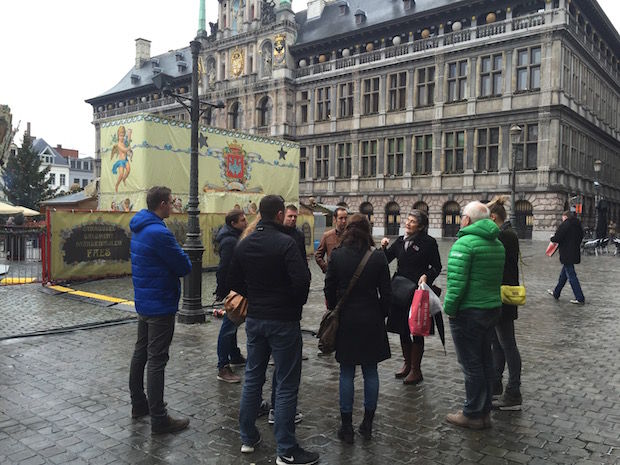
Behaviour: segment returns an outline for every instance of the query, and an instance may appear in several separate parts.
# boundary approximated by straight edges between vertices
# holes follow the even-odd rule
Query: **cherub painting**
[[[125,183],[130,173],[130,163],[129,163],[133,156],[133,152],[131,148],[131,143],[132,129],[125,130],[125,127],[121,125],[118,129],[117,133],[118,139],[117,143],[113,147],[111,153],[111,159],[113,159],[115,155],[118,156],[118,160],[114,164],[112,168],[112,174],[118,174],[117,180],[115,186],[115,191],[118,192],[118,188],[121,182]]]

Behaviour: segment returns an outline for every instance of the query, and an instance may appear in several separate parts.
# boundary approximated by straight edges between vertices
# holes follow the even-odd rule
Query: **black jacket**
[[[385,253],[388,263],[396,258],[398,266],[395,275],[404,276],[417,284],[421,276],[427,274],[427,283],[430,286],[439,275],[442,269],[441,259],[439,254],[437,242],[434,238],[425,233],[419,232],[413,239],[407,250],[404,249],[404,236],[399,236],[392,245],[385,249]]]
[[[302,307],[307,300],[310,281],[307,265],[301,257],[295,241],[285,233],[282,225],[273,222],[261,221],[254,232],[237,244],[231,262],[227,281],[229,288],[247,297],[248,301],[247,316],[259,319],[289,321],[300,321]]]
[[[341,309],[336,348],[336,360],[341,363],[354,365],[380,362],[390,357],[390,351],[384,321],[389,309],[391,292],[389,271],[385,255],[376,249],[372,254],[358,280]],[[324,292],[328,308],[333,309],[337,304],[339,299],[346,290],[352,277],[366,250],[360,250],[345,246],[340,246],[333,251],[329,259],[325,280]]]
[[[227,295],[230,290],[227,285],[226,281],[228,273],[228,269],[233,256],[233,252],[241,234],[241,231],[225,224],[219,231],[216,236],[216,241],[219,246],[219,261],[216,273],[216,287],[215,294],[217,299],[221,300]]]
[[[575,218],[569,218],[560,224],[551,240],[551,241],[559,244],[560,263],[565,264],[580,264],[580,252],[581,244],[584,234],[579,219]]]
[[[307,262],[306,248],[305,245],[305,237],[303,232],[297,228],[284,226],[283,227],[284,232],[290,235],[295,241],[302,257]]]
[[[504,246],[505,252],[505,257],[502,284],[510,285],[514,286],[519,285],[519,270],[518,266],[519,256],[519,244],[517,235],[513,230],[509,221],[506,221],[500,228],[500,232],[498,238]],[[502,318],[517,319],[517,306],[502,304]]]

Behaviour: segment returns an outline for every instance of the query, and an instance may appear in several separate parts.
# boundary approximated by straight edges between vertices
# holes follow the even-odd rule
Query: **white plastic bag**
[[[430,312],[433,316],[437,314],[442,312],[443,307],[439,297],[433,291],[426,283],[422,283],[418,288],[429,291],[429,302]]]

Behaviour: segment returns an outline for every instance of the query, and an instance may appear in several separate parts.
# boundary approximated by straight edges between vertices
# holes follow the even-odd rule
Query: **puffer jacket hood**
[[[500,230],[498,226],[491,219],[485,218],[467,226],[459,230],[456,237],[460,238],[467,235],[474,235],[490,240],[496,239],[498,237]]]
[[[130,222],[130,230],[134,233],[140,232],[142,230],[147,226],[153,224],[163,224],[163,220],[153,212],[144,208],[134,215]]]

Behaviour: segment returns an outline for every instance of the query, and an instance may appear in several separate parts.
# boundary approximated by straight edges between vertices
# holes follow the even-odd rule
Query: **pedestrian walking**
[[[492,390],[495,377],[491,348],[491,343],[500,312],[501,304],[501,285],[505,254],[503,244],[498,240],[499,228],[489,217],[489,209],[483,204],[477,201],[466,204],[461,216],[461,228],[457,234],[458,239],[449,252],[447,275],[447,288],[444,304],[444,311],[449,317],[452,336],[459,363],[464,373],[466,399],[462,410],[454,414],[448,414],[445,420],[458,426],[474,429],[483,429],[491,426]]]
[[[333,215],[334,221],[334,228],[325,232],[322,237],[319,245],[315,253],[315,260],[323,272],[326,273],[329,258],[333,250],[340,245],[342,239],[342,235],[347,222],[348,213],[344,207],[337,207],[334,211]]]
[[[151,414],[151,434],[158,434],[175,432],[186,428],[190,422],[187,418],[174,418],[168,414],[164,400],[164,374],[166,365],[169,359],[169,349],[173,336],[175,324],[175,318],[181,293],[179,278],[190,273],[192,265],[187,255],[181,248],[163,220],[169,216],[172,208],[171,192],[169,188],[157,186],[150,189],[147,194],[147,208],[140,211],[130,220],[132,277],[135,296],[135,308],[138,315],[137,339],[131,363],[129,381],[132,406],[132,418],[136,419]],[[147,396],[144,392],[144,377],[145,365],[147,374]]]
[[[431,286],[442,270],[441,261],[436,240],[427,233],[429,224],[427,214],[420,210],[412,210],[408,215],[405,224],[405,236],[399,236],[388,248],[389,238],[382,238],[381,245],[387,258],[388,263],[395,259],[397,260],[397,269],[393,277],[401,276],[411,281],[414,289],[423,282]],[[408,321],[410,302],[406,304],[400,303],[393,299],[387,323],[387,331],[399,334],[404,363],[402,367],[394,376],[398,379],[403,379],[404,384],[417,384],[423,380],[421,369],[421,363],[424,351],[424,336],[411,336]]]
[[[389,358],[391,354],[384,322],[389,310],[391,290],[388,264],[384,254],[379,250],[373,250],[354,286],[340,308],[339,321],[336,343],[336,359],[340,365],[339,391],[341,422],[338,437],[346,443],[352,444],[354,440],[352,417],[354,399],[354,379],[357,366],[361,366],[364,382],[364,417],[358,431],[367,440],[371,440],[373,421],[377,405],[379,390],[378,363]],[[344,231],[341,246],[334,250],[329,262],[326,275],[324,292],[328,309],[334,309],[345,292],[365,254],[374,249],[369,220],[365,215],[355,214],[350,219]]]
[[[225,218],[225,224],[216,235],[216,241],[219,245],[219,261],[216,273],[216,301],[222,301],[227,296],[230,290],[227,285],[226,278],[235,247],[242,233],[247,226],[247,220],[243,211],[234,209],[228,212]],[[218,360],[217,369],[217,380],[229,383],[239,383],[242,378],[233,372],[232,367],[244,367],[247,360],[243,356],[237,344],[237,326],[224,314],[218,336],[217,349]]]
[[[261,218],[254,232],[241,241],[235,249],[228,277],[230,288],[248,298],[248,307],[246,321],[247,349],[247,360],[239,414],[240,429],[243,453],[252,453],[261,440],[260,434],[255,424],[261,402],[261,394],[270,354],[274,357],[276,385],[274,433],[277,445],[276,465],[315,464],[320,456],[316,453],[307,451],[300,447],[295,436],[295,417],[300,379],[302,342],[300,323],[302,308],[308,297],[310,279],[304,262],[295,241],[284,232],[283,223],[285,209],[283,198],[275,195],[267,195],[261,201],[259,207]]]
[[[554,289],[549,289],[546,291],[558,301],[562,290],[567,281],[570,283],[575,298],[570,300],[570,303],[581,305],[585,304],[585,299],[574,265],[580,263],[581,253],[580,255],[581,244],[584,234],[581,223],[572,211],[565,211],[562,215],[562,222],[550,240],[558,245],[559,253],[559,257],[562,267],[557,285]]]
[[[492,351],[496,377],[493,389],[493,395],[502,395],[500,399],[493,402],[493,408],[503,410],[521,410],[522,398],[520,389],[521,381],[521,357],[517,345],[515,335],[515,321],[518,317],[517,306],[503,303],[501,309],[499,321],[495,328],[495,332],[492,343]],[[506,221],[507,215],[504,205],[506,197],[500,196],[486,205],[490,211],[490,217],[500,229],[498,238],[505,248],[505,259],[501,285],[519,286],[519,276],[518,263],[520,254],[518,237],[512,228],[510,221]],[[506,364],[508,368],[508,379],[505,391],[502,380]]]

